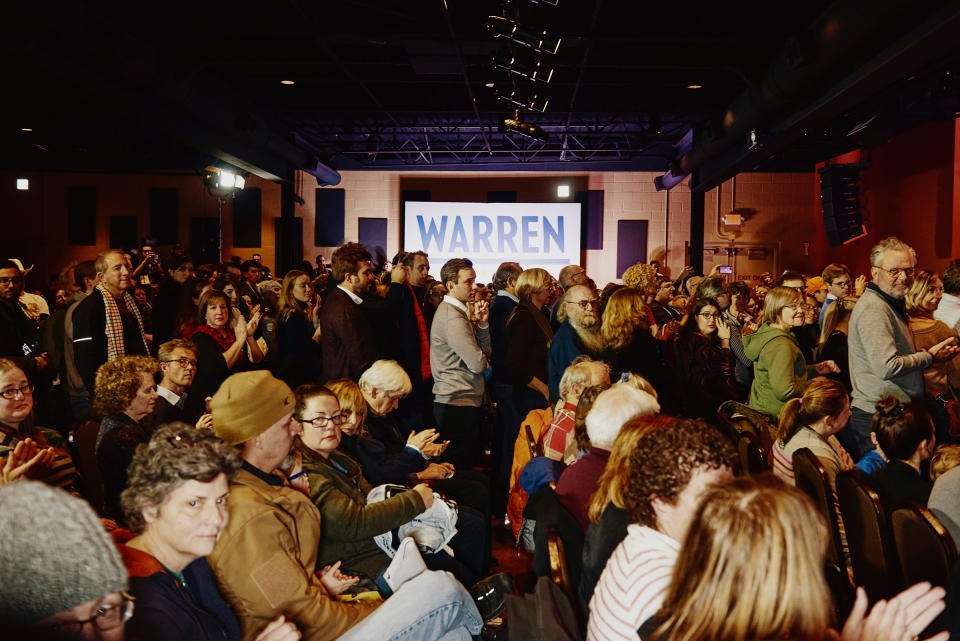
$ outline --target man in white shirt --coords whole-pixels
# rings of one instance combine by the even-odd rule
[[[677,419],[675,423],[654,429],[640,438],[630,457],[628,475],[631,486],[624,492],[629,522],[626,538],[619,544],[607,562],[590,600],[590,614],[587,633],[588,641],[636,641],[639,630],[661,607],[684,536],[697,511],[701,496],[713,486],[733,479],[732,465],[736,455],[730,442],[714,428],[699,419]]]
[[[158,358],[163,377],[157,388],[158,397],[155,406],[153,417],[156,425],[160,425],[178,420],[194,425],[206,407],[206,399],[191,399],[191,403],[187,404],[187,398],[197,371],[197,356],[195,343],[182,339],[174,339],[159,345]]]
[[[938,307],[933,314],[934,318],[941,321],[956,332],[960,329],[960,258],[950,262],[945,269],[942,277],[943,287],[943,296]]]

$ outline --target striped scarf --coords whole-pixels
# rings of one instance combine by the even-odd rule
[[[107,355],[108,361],[125,354],[123,321],[116,300],[102,284],[97,287],[101,293],[104,302],[106,323],[105,332],[107,339]],[[125,306],[136,319],[143,345],[145,354],[149,354],[150,350],[146,343],[145,334],[141,316],[134,298],[129,293],[124,292],[123,299]]]

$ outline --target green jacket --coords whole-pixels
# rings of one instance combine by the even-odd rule
[[[342,560],[341,571],[350,575],[366,576],[372,580],[376,579],[392,560],[374,543],[373,537],[407,523],[426,509],[419,493],[409,491],[398,494],[384,501],[367,505],[366,498],[372,487],[363,477],[360,464],[340,451],[332,452],[328,461],[306,446],[298,438],[296,446],[301,453],[303,469],[308,473],[311,498],[321,513],[324,534],[320,539],[317,568]]]
[[[755,333],[743,336],[744,349],[746,356],[754,362],[754,377],[749,396],[749,406],[762,411],[777,415],[787,400],[801,396],[809,378],[816,375],[815,367],[807,365],[794,334],[774,327],[765,322]]]

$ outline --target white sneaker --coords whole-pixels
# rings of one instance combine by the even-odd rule
[[[400,588],[403,583],[417,576],[427,569],[415,541],[412,537],[406,537],[400,543],[388,568],[376,579],[376,583],[385,598]]]

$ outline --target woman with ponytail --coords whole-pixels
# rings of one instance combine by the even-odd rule
[[[854,462],[835,436],[846,424],[850,416],[849,397],[842,383],[822,377],[818,377],[810,381],[802,396],[787,401],[780,413],[779,425],[773,448],[773,469],[775,474],[786,482],[794,485],[794,477],[792,459],[795,452],[802,448],[810,449],[823,465],[831,485],[835,486],[835,478],[838,472],[854,468]],[[867,474],[883,466],[883,459],[875,452],[871,452],[856,465]]]

